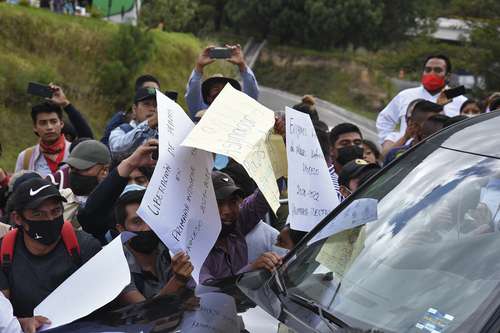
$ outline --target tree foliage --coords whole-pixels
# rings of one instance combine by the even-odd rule
[[[108,59],[105,59],[99,69],[99,85],[104,94],[114,99],[114,103],[116,107],[122,107],[128,102],[132,89],[131,85],[135,77],[141,68],[151,57],[154,45],[152,36],[145,31],[130,25],[120,25],[116,37],[111,40],[107,51]]]
[[[163,24],[165,30],[170,31],[184,31],[194,18],[198,8],[198,2],[193,0],[151,0],[147,1],[144,1],[141,8],[140,20],[141,24],[151,28],[157,27],[160,23]]]

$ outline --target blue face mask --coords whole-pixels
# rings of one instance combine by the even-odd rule
[[[229,157],[224,155],[218,154],[216,154],[214,163],[214,167],[218,170],[222,170],[223,169],[228,165],[229,161]]]

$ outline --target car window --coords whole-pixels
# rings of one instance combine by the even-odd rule
[[[438,332],[456,330],[473,317],[486,317],[496,306],[485,306],[498,301],[493,296],[500,281],[500,262],[498,254],[500,241],[500,160],[446,149],[422,147],[383,174],[369,186],[354,195],[351,204],[362,198],[377,199],[377,218],[367,224],[343,231],[302,248],[282,271],[288,291],[315,301],[342,320],[356,327],[381,329],[388,332],[420,332],[433,327]],[[334,219],[331,223],[340,223]]]

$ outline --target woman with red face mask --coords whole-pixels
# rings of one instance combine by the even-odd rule
[[[405,117],[407,108],[410,102],[417,99],[422,99],[443,105],[444,107],[443,113],[448,116],[452,117],[460,114],[460,108],[467,98],[463,96],[459,96],[449,100],[445,96],[443,91],[449,88],[447,84],[452,68],[451,63],[448,57],[444,55],[430,55],[424,60],[421,78],[421,86],[414,88],[406,89],[398,93],[378,115],[376,123],[379,137],[379,141],[382,146],[382,153],[385,155],[404,134],[407,126]]]

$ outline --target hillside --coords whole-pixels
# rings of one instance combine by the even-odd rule
[[[118,106],[128,107],[131,103],[133,92],[131,85],[137,76],[144,73],[155,75],[161,82],[163,90],[179,91],[180,105],[185,106],[184,98],[185,86],[195,60],[204,43],[190,34],[168,33],[153,30],[142,32],[132,28],[125,28],[97,19],[66,16],[54,14],[45,10],[0,4],[0,142],[3,148],[3,154],[0,160],[0,166],[12,172],[18,152],[36,143],[37,139],[33,133],[30,112],[31,105],[41,100],[27,95],[26,90],[29,80],[44,83],[53,82],[62,86],[70,100],[89,120],[96,136],[100,138],[106,121],[115,111]],[[229,73],[232,67],[215,64],[210,67],[209,75],[215,72]],[[141,50],[134,50],[134,40],[140,40],[147,43]],[[127,58],[140,56],[135,54],[141,52],[139,61],[127,64]]]
[[[262,50],[254,69],[260,84],[300,95],[311,94],[369,118],[375,119],[378,112],[388,101],[393,94],[393,88],[386,75],[375,69],[371,63],[369,55],[361,55],[350,52],[338,52],[318,51],[281,46],[269,45]]]

